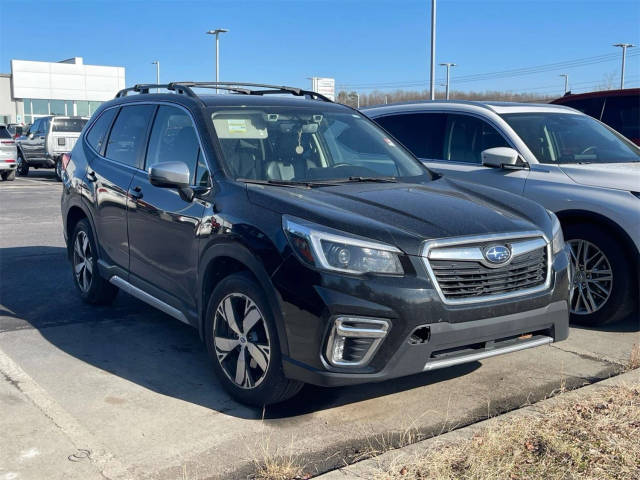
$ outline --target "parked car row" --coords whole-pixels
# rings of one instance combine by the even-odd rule
[[[16,163],[17,155],[17,151],[14,139],[9,129],[6,125],[0,125],[0,177],[4,181],[11,181],[15,179],[17,161]]]
[[[61,159],[64,154],[71,152],[88,118],[84,117],[49,116],[36,119],[24,134],[16,140],[17,146],[17,173],[21,176],[28,175],[30,168],[55,168],[57,178],[61,180]]]
[[[557,215],[523,196],[436,174],[364,114],[314,93],[294,88],[260,85],[176,83],[162,86],[171,93],[149,93],[150,85],[126,89],[100,107],[71,152],[63,157],[62,217],[75,286],[83,299],[91,303],[109,303],[120,289],[198,329],[207,346],[216,373],[223,386],[239,401],[261,405],[279,402],[296,394],[304,382],[328,386],[380,381],[560,341],[568,336],[570,261]],[[237,95],[199,95],[195,87],[229,89]]]

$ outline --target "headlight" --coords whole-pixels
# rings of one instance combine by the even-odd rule
[[[402,252],[395,247],[381,243],[375,242],[299,219],[283,215],[283,228],[293,249],[304,262],[324,269],[355,274],[371,273],[394,274],[404,274],[398,255]]]
[[[556,215],[552,211],[546,210],[552,221],[552,253],[554,256],[563,250],[565,245],[564,243],[564,239],[562,230],[561,225]]]

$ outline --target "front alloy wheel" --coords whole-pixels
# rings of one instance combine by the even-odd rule
[[[73,260],[73,264],[74,272],[78,286],[83,293],[87,293],[90,290],[93,277],[93,258],[91,250],[91,246],[86,232],[79,230],[74,241]]]
[[[567,242],[570,247],[573,272],[571,299],[571,312],[576,315],[587,315],[595,313],[603,307],[610,297],[613,286],[613,274],[610,262],[605,254],[594,244],[586,240],[576,239]]]
[[[216,356],[221,367],[226,376],[238,386],[242,388],[253,388],[258,386],[264,379],[268,370],[271,349],[269,334],[264,317],[254,301],[244,294],[238,293],[232,293],[223,298],[220,302],[216,310],[214,322],[214,341]]]

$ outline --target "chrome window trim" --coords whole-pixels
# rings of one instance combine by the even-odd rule
[[[538,293],[549,289],[551,285],[552,264],[553,260],[550,240],[541,230],[503,233],[448,238],[426,241],[423,245],[421,253],[422,260],[430,279],[442,302],[447,305],[466,305],[494,301],[499,301]],[[431,251],[437,248],[462,245],[471,243],[486,242],[495,242],[513,239],[525,239],[527,238],[541,238],[546,246],[547,258],[547,272],[544,284],[534,287],[513,292],[475,297],[470,297],[458,299],[447,299],[442,291],[429,261]],[[535,241],[517,242],[524,244],[517,255],[512,253],[512,258],[544,246]],[[458,258],[446,258],[450,260],[459,260],[464,261],[475,260],[467,257],[469,248],[455,248],[462,255]]]
[[[130,105],[142,105],[147,104],[157,106],[164,105],[177,107],[185,111],[191,120],[195,132],[198,140],[200,150],[205,161],[210,178],[213,179],[209,162],[206,154],[204,150],[200,135],[193,116],[189,109],[177,103],[165,101],[138,101],[122,103],[105,108],[96,119],[91,122],[86,131],[88,133],[100,117],[108,110],[124,107]],[[118,166],[124,166],[137,172],[148,174],[147,170],[143,169],[114,160],[102,155],[94,149],[92,145],[87,141],[86,136],[83,131],[83,141],[92,151],[92,152],[102,160],[106,160]],[[147,138],[144,153],[144,164],[146,164],[146,156],[149,144],[150,134],[153,128],[153,123],[155,120],[156,113],[154,113],[150,126],[149,134]],[[109,137],[114,124],[118,116],[116,116],[110,126],[109,133]],[[196,184],[189,187],[198,187]],[[106,153],[106,145],[105,147],[105,155]]]

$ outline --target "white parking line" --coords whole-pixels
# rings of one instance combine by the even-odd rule
[[[11,383],[23,394],[66,435],[78,450],[89,451],[89,458],[100,471],[105,478],[112,480],[123,480],[132,478],[125,467],[102,445],[69,413],[64,409],[17,364],[5,353],[0,348],[0,373],[7,381]]]

